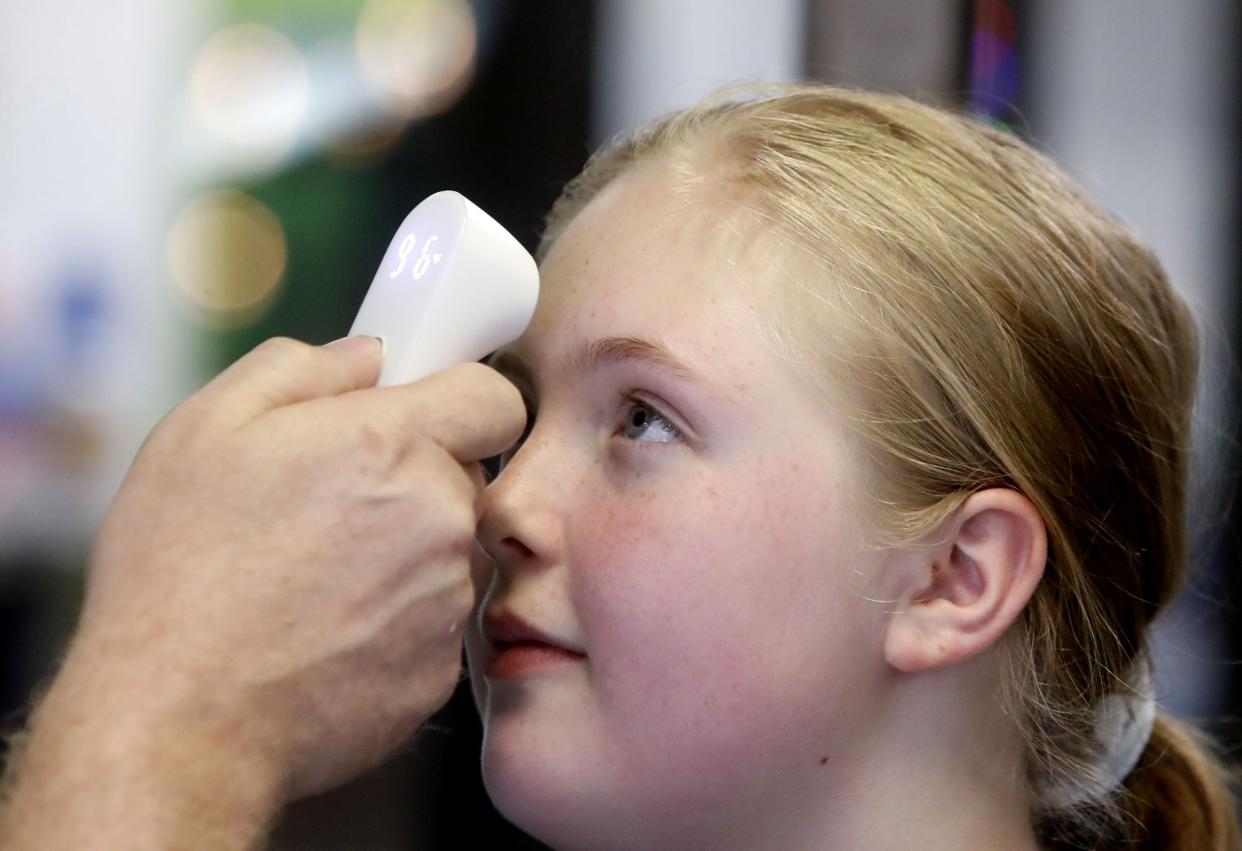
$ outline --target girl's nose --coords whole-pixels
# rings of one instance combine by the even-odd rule
[[[562,482],[568,479],[565,458],[554,458],[549,441],[539,445],[528,440],[513,456],[494,481],[483,491],[481,515],[476,530],[477,543],[501,571],[555,561],[563,549],[562,532],[567,501]]]

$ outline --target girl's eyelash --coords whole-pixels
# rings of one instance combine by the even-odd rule
[[[663,428],[674,440],[666,442],[680,442],[685,439],[684,433],[656,407],[635,395],[633,391],[618,393],[615,405],[615,415],[621,415],[627,406],[636,406],[645,410],[651,415],[651,419],[661,424]],[[499,475],[499,470],[503,456],[498,455],[482,460],[486,481],[490,483]],[[527,411],[527,426],[517,445],[520,445],[529,434],[534,422],[535,412],[534,407],[524,398]],[[628,442],[641,446],[648,446],[652,444],[643,441],[631,440]],[[656,444],[665,443],[665,441],[661,441]]]
[[[653,419],[661,423],[664,429],[678,442],[684,440],[684,434],[674,425],[672,421],[651,404],[636,396],[631,390],[630,392],[621,392],[617,398],[616,409],[618,414],[622,413],[628,405],[634,405],[642,408],[650,413]],[[639,445],[652,445],[639,441],[629,441]]]

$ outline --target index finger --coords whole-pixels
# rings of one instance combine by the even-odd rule
[[[325,346],[315,346],[285,337],[270,337],[225,369],[194,395],[194,404],[217,421],[227,421],[239,424],[247,422],[270,410],[323,396],[332,396],[375,385],[382,363],[380,342],[371,336],[345,337]]]
[[[526,426],[526,410],[520,391],[497,371],[483,364],[471,362],[455,366],[417,381],[395,386],[357,390],[345,395],[380,426],[401,433],[418,433],[435,441],[460,462],[468,463],[499,454],[510,448],[521,436]]]

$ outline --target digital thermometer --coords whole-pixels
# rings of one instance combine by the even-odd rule
[[[426,198],[408,214],[393,237],[348,334],[377,336],[383,343],[383,366],[376,386],[389,386],[414,381],[457,364],[476,361],[520,336],[532,318],[538,295],[538,271],[536,263],[520,243],[490,216],[456,191],[440,191]]]

